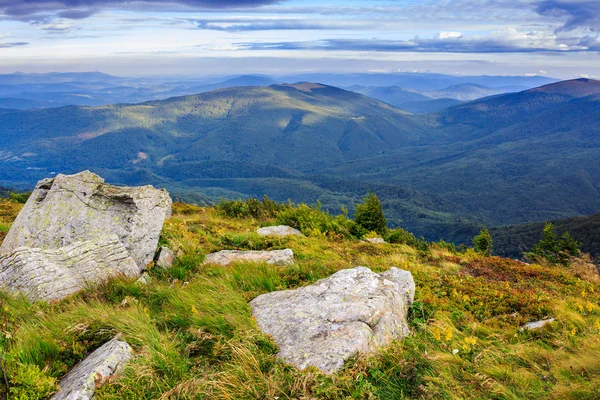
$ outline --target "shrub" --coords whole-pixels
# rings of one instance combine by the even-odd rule
[[[348,219],[345,214],[335,216],[331,216],[328,212],[322,210],[319,202],[311,207],[304,203],[294,207],[290,202],[287,207],[277,213],[277,222],[298,229],[308,236],[323,235],[337,235],[342,237],[349,238],[353,236],[360,237],[367,232],[358,226],[353,221]]]
[[[491,255],[493,247],[493,241],[488,229],[484,227],[478,235],[473,238],[474,250],[479,253],[487,256]]]
[[[414,247],[418,250],[423,251],[427,251],[429,244],[422,238],[418,238],[412,233],[405,230],[400,227],[397,228],[388,232],[384,239],[389,243],[400,244],[404,244],[409,246]]]
[[[251,198],[244,200],[227,200],[221,199],[217,207],[223,215],[232,218],[243,218],[248,217],[257,218],[272,218],[276,217],[277,213],[289,206],[284,203],[279,203],[270,199],[265,195],[262,200]]]
[[[387,223],[382,208],[381,203],[377,196],[373,193],[369,193],[365,198],[362,204],[357,204],[356,208],[355,217],[354,219],[356,223],[368,231],[374,231],[381,235],[385,234],[387,230]]]

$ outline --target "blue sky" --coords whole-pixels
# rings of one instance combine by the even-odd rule
[[[564,78],[583,76],[600,77],[600,0],[427,0],[423,1],[355,0],[338,1],[208,0],[157,0],[135,1],[107,0],[0,0],[0,72],[99,71],[120,75],[174,75],[189,76],[252,73],[283,74],[314,71],[331,72],[424,71],[457,74],[541,74]]]

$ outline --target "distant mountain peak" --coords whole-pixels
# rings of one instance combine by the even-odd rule
[[[578,78],[559,82],[546,85],[526,91],[532,93],[549,93],[560,94],[575,97],[584,97],[597,94],[600,94],[600,81],[586,78]]]
[[[289,87],[294,88],[300,91],[307,92],[313,92],[313,90],[326,88],[327,86],[321,84],[310,82],[296,82],[298,83],[290,84],[286,84],[276,85],[278,86]]]

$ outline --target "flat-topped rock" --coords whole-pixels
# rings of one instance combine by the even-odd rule
[[[262,236],[275,236],[279,237],[292,236],[304,236],[300,231],[294,228],[284,225],[280,225],[278,226],[272,226],[259,228],[257,231],[258,234]]]
[[[102,240],[108,235],[116,234],[140,268],[144,268],[153,259],[163,223],[171,214],[171,200],[166,190],[157,190],[151,186],[135,187],[119,187],[106,184],[102,178],[88,171],[72,175],[58,175],[54,178],[40,181],[9,231],[0,248],[0,254],[8,254],[23,246],[44,249],[57,249],[79,241]]]
[[[364,241],[369,243],[376,244],[384,244],[386,243],[384,239],[382,238],[365,238]]]
[[[392,340],[402,338],[409,334],[407,315],[414,298],[415,286],[411,273],[394,267],[380,275],[364,267],[358,267],[353,269],[342,270],[309,286],[294,290],[278,291],[259,296],[250,302],[253,314],[260,329],[272,336],[280,348],[279,357],[300,369],[313,366],[329,373],[339,370],[347,359],[360,353],[372,352],[383,346],[389,345]]]
[[[104,238],[74,243],[57,249],[45,250],[37,248],[21,247],[6,255],[0,255],[0,287],[14,293],[21,293],[33,301],[40,300],[58,300],[84,289],[88,285],[97,284],[110,278],[119,275],[130,277],[138,277],[142,271],[115,234]]]
[[[228,265],[237,262],[263,262],[276,265],[289,265],[293,264],[293,253],[291,249],[287,249],[283,250],[261,251],[249,251],[225,250],[206,255],[205,264]]]
[[[535,330],[540,329],[551,323],[555,321],[555,319],[554,318],[550,318],[548,319],[530,322],[525,324],[521,329],[522,330]]]
[[[133,354],[132,348],[125,342],[114,338],[93,352],[81,362],[74,367],[59,383],[59,391],[50,399],[55,400],[91,400],[94,396],[96,388],[105,383],[107,379],[121,372],[125,365],[131,358]]]

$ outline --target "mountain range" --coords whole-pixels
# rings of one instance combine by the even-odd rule
[[[219,197],[270,196],[278,200],[321,202],[324,207],[338,212],[341,206],[351,207],[370,189],[380,195],[392,225],[401,225],[430,240],[442,238],[464,243],[483,225],[496,226],[590,214],[600,210],[600,166],[597,161],[600,138],[600,81],[580,79],[550,84],[516,93],[498,94],[457,105],[433,114],[415,115],[378,100],[354,92],[319,83],[304,82],[263,86],[226,87],[199,94],[134,104],[121,104],[96,107],[74,106],[34,110],[5,110],[0,113],[0,183],[5,186],[30,187],[34,182],[53,173],[92,169],[114,182],[129,184],[152,183],[167,187],[179,197],[198,202],[213,201]]]

